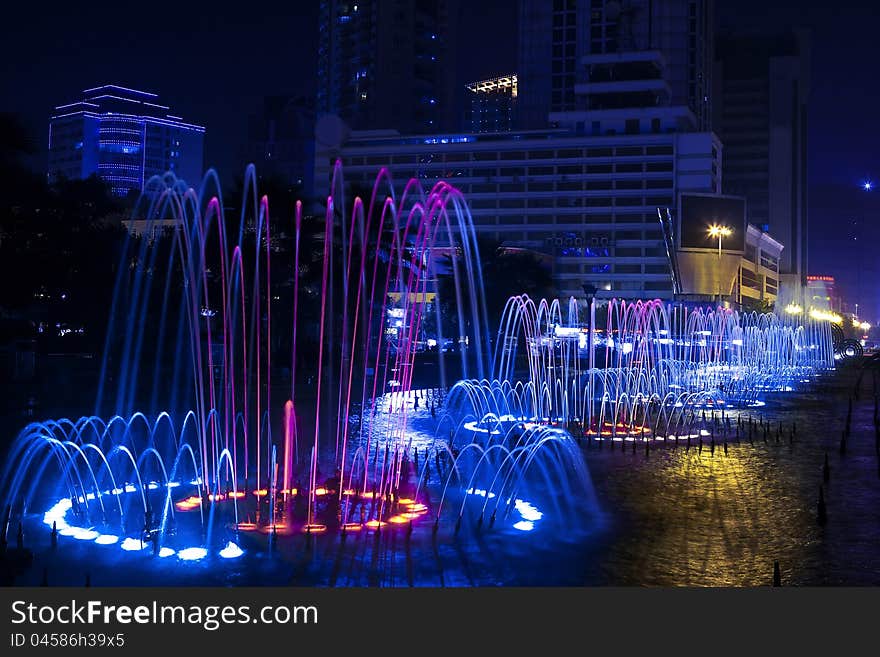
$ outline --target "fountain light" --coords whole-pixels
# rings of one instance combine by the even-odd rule
[[[531,521],[537,521],[543,518],[543,514],[535,506],[528,502],[520,499],[516,499],[514,504],[515,508],[520,514],[524,520]]]
[[[115,544],[119,541],[119,537],[114,535],[105,534],[101,534],[95,539],[95,543],[101,545],[110,545]]]
[[[200,547],[190,547],[179,551],[177,554],[179,559],[186,561],[196,561],[205,558],[207,554],[207,549]]]
[[[175,506],[179,511],[189,511],[201,507],[201,498],[197,496],[191,496],[176,503]]]
[[[168,547],[161,547],[158,553],[158,557],[162,558],[166,558],[174,555],[177,552],[173,549]]]
[[[230,541],[224,548],[220,550],[218,554],[221,558],[228,559],[238,558],[244,554],[244,552],[239,546],[234,543]]]
[[[811,308],[809,312],[810,317],[818,321],[827,321],[836,324],[841,324],[843,320],[841,316],[833,312],[823,310],[814,308]]]
[[[83,528],[75,528],[77,531],[73,534],[73,538],[80,540],[86,540],[93,541],[99,537],[100,533],[94,530]]]
[[[139,539],[129,537],[124,539],[120,545],[121,549],[125,551],[140,551],[145,549],[148,547],[147,543]]]

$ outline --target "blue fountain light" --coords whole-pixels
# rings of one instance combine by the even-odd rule
[[[96,540],[100,536],[100,532],[90,529],[80,528],[76,528],[75,527],[76,531],[73,535],[74,538],[78,540]]]
[[[230,559],[237,558],[243,555],[244,551],[240,547],[234,543],[230,541],[223,549],[219,551],[219,556],[225,559]]]
[[[145,549],[149,546],[145,542],[134,538],[129,537],[124,539],[120,545],[121,548],[126,551],[140,551]]]
[[[197,547],[190,547],[179,551],[177,554],[179,559],[186,561],[195,561],[203,559],[207,555],[207,551],[205,548]]]

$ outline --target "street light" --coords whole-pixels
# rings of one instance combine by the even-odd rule
[[[710,238],[718,237],[718,255],[719,259],[718,274],[719,303],[720,305],[722,299],[721,282],[721,269],[722,247],[722,237],[729,237],[733,232],[730,227],[722,225],[713,224],[709,227],[708,232]]]
[[[721,258],[722,248],[722,237],[729,237],[733,233],[732,229],[726,226],[713,225],[709,227],[709,237],[718,237],[718,247],[719,259]]]

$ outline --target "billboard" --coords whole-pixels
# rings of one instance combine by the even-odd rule
[[[703,249],[717,249],[718,241],[716,237],[711,237],[709,233],[712,226],[723,226],[731,229],[731,234],[722,238],[722,248],[726,251],[744,251],[747,226],[746,221],[746,200],[741,197],[716,195],[682,194],[680,198],[679,219],[679,248],[688,249],[696,248]]]

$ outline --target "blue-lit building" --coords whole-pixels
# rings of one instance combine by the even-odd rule
[[[182,121],[180,116],[171,115],[169,106],[159,103],[157,94],[132,89],[116,85],[104,85],[84,90],[82,100],[56,107],[49,126],[49,159],[48,174],[50,181],[61,179],[82,179],[96,174],[109,185],[113,195],[126,196],[133,190],[140,192],[151,176],[170,171],[194,186],[200,182],[203,172],[205,127]]]

